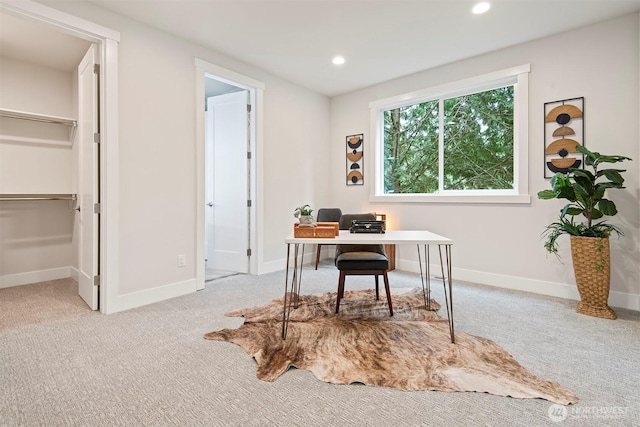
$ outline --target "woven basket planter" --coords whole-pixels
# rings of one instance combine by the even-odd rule
[[[616,313],[608,305],[608,301],[610,286],[610,251],[608,238],[603,238],[571,236],[571,251],[576,282],[581,299],[576,308],[576,312],[591,316],[609,319],[617,319]]]

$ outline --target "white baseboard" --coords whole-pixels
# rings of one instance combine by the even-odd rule
[[[0,289],[5,288],[41,282],[66,278],[73,277],[71,270],[73,267],[60,267],[51,269],[27,272],[0,276]]]
[[[77,282],[79,282],[79,270],[76,268],[72,266],[70,268],[69,266],[70,272],[70,277]]]
[[[188,294],[196,291],[197,280],[195,278],[186,281],[173,283],[159,287],[117,296],[113,304],[109,309],[108,314],[114,313],[158,302],[172,298]]]
[[[283,258],[273,261],[263,263],[260,269],[258,274],[266,274],[286,269],[286,257]],[[310,265],[315,266],[316,249],[316,245],[306,245],[304,255],[304,265]],[[329,249],[324,247],[321,251],[321,260],[327,258],[329,255]],[[293,252],[292,250],[290,261],[290,268],[294,267],[293,266]],[[333,249],[331,253],[333,255]]]
[[[265,274],[267,274],[278,271],[283,270],[286,268],[286,260],[282,259],[280,260],[272,261],[263,263],[261,268],[259,270],[258,275]]]
[[[580,297],[575,285],[531,279],[522,277],[502,275],[498,274],[465,269],[461,269],[453,267],[452,275],[454,280],[463,281],[502,288],[527,292],[556,297],[579,301]],[[609,297],[609,306],[640,311],[640,295],[611,291]],[[400,270],[416,273],[419,273],[419,267],[417,261],[397,260],[396,267]],[[441,270],[440,265],[432,264],[430,269],[432,276],[441,276]]]

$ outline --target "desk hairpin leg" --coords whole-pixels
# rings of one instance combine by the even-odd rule
[[[455,343],[453,312],[453,302],[451,266],[451,245],[442,245],[438,245],[440,260],[442,278],[444,290],[445,302],[451,339],[451,343]],[[417,247],[421,281],[423,290],[423,294],[425,302],[425,308],[431,311],[430,266],[430,256],[429,245],[425,245],[424,252],[424,259],[422,258],[419,243]],[[442,248],[444,246],[444,259]],[[445,263],[446,265],[446,275],[445,272]]]
[[[286,338],[291,310],[292,307],[297,308],[299,303],[299,299],[301,284],[303,260],[304,258],[304,244],[302,244],[302,250],[299,267],[298,264],[298,256],[300,244],[296,243],[294,246],[293,270],[291,282],[291,293],[288,292],[289,286],[290,248],[291,244],[287,244],[287,256],[285,276],[285,288],[283,306],[282,340]]]
[[[423,273],[423,262],[421,258],[420,246],[418,243],[417,247],[419,268],[420,268],[420,274],[426,310],[431,310],[431,301],[430,278],[430,262],[429,245],[425,245],[424,256],[424,260],[425,270]]]
[[[453,302],[451,256],[451,245],[438,245],[442,277],[445,296],[445,301],[447,309],[448,320],[451,338],[451,342],[455,343],[453,311]],[[445,258],[443,261],[443,247],[444,246]],[[446,261],[446,275],[445,272],[445,268],[444,264]],[[448,286],[448,297],[447,294],[447,284]]]

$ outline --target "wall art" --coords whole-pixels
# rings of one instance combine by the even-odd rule
[[[580,97],[545,103],[544,107],[544,178],[550,178],[558,172],[563,173],[569,172],[569,168],[578,168],[583,167],[584,157],[576,148],[579,144],[584,146],[584,97]]]
[[[363,168],[363,134],[358,134],[356,135],[351,135],[346,137],[346,181],[347,185],[363,185],[364,181]]]

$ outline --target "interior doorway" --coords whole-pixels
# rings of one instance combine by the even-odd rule
[[[210,278],[239,273],[258,274],[258,267],[261,262],[260,239],[262,227],[257,221],[262,209],[260,180],[258,174],[261,166],[259,143],[262,132],[261,126],[263,83],[249,77],[196,58],[196,126],[197,146],[196,249],[197,289],[204,289],[209,268]]]
[[[205,282],[236,274],[245,274],[249,272],[250,243],[249,232],[251,227],[250,218],[250,155],[251,149],[249,137],[251,125],[249,92],[245,89],[217,80],[207,75],[205,79],[206,102],[205,121],[205,250]]]

